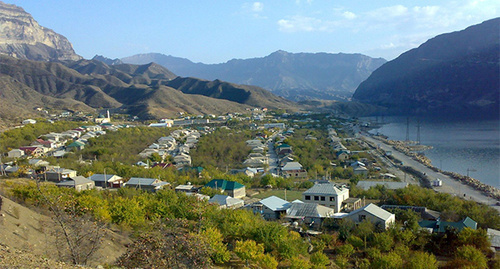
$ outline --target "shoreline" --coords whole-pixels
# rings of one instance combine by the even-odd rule
[[[477,179],[456,173],[457,172],[444,171],[432,165],[431,160],[425,156],[419,154],[412,151],[409,146],[407,142],[396,140],[389,140],[381,136],[372,135],[374,136],[371,136],[375,139],[393,147],[396,150],[400,152],[425,166],[431,169],[435,172],[441,173],[450,177],[456,181],[461,184],[466,185],[480,192],[481,192],[485,195],[498,201],[500,201],[500,189],[494,187],[487,184],[483,183]]]

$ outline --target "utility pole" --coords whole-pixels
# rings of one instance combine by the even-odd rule
[[[405,141],[409,142],[407,141],[411,140],[409,138],[409,117],[407,117],[406,132],[406,137]]]

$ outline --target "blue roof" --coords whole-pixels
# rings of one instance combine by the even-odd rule
[[[282,211],[288,209],[291,205],[292,204],[287,201],[275,196],[271,196],[269,197],[264,199],[259,202],[260,203],[273,211]]]
[[[106,178],[104,177],[105,175],[103,174],[95,174],[91,176],[90,175],[89,179],[95,181],[101,182],[108,181],[114,177],[115,175],[106,174]]]

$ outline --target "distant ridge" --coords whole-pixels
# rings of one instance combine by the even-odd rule
[[[36,22],[30,14],[26,12],[20,7],[4,3],[0,1],[0,53],[21,59],[25,59],[41,61],[54,61],[79,60],[83,58],[75,53],[71,44],[64,36],[56,33],[52,30],[41,26]]]
[[[418,47],[404,53],[397,58],[385,64],[378,69],[357,88],[353,98],[358,101],[387,107],[389,114],[422,115],[435,117],[440,116],[493,117],[500,118],[500,53],[500,18],[496,18],[477,25],[471,26],[464,30],[440,35],[429,40]]]
[[[238,84],[253,85],[265,88],[276,94],[292,100],[322,99],[337,100],[349,100],[357,86],[377,68],[387,61],[381,58],[376,59],[360,54],[347,54],[341,53],[337,54],[325,53],[291,53],[283,51],[277,51],[265,57],[248,59],[235,59],[219,64],[212,64],[194,63],[187,59],[155,53],[140,54],[120,59],[125,63],[140,64],[155,62],[166,67],[181,76],[194,77],[210,80],[218,79]]]

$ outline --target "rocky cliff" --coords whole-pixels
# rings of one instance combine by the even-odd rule
[[[73,48],[70,42],[63,36],[54,32],[53,30],[40,26],[29,13],[25,12],[21,7],[0,2],[0,52],[16,58],[43,61],[53,61],[78,60],[82,58],[74,52]]]

